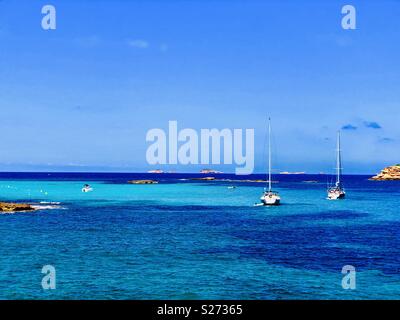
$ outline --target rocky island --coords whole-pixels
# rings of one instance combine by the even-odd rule
[[[218,174],[223,173],[223,172],[211,169],[203,169],[199,172],[202,174]]]
[[[188,180],[192,180],[209,181],[228,182],[235,182],[252,183],[264,183],[268,182],[267,180],[257,179],[258,180],[240,179],[221,179],[209,176],[210,177],[192,178]],[[272,183],[277,183],[280,181],[272,181]]]
[[[383,169],[380,173],[373,177],[368,180],[382,181],[395,180],[400,180],[400,164],[398,164],[396,165],[387,167]]]
[[[202,177],[200,178],[191,178],[191,180],[199,180],[212,181],[216,180],[215,177]]]
[[[148,173],[159,174],[164,173],[164,171],[160,169],[155,169],[157,170],[152,170],[148,171]]]
[[[0,202],[0,213],[9,213],[25,211],[32,211],[36,210],[33,206],[29,205],[30,204],[16,203]]]

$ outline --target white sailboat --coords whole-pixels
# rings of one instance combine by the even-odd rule
[[[334,200],[341,199],[345,198],[345,191],[343,187],[341,179],[342,174],[341,155],[341,146],[340,131],[338,131],[337,138],[337,151],[336,149],[337,156],[336,163],[337,161],[336,174],[336,181],[334,186],[328,188],[327,192],[329,201],[330,200]]]
[[[279,205],[281,199],[278,193],[272,190],[272,183],[271,166],[272,168],[271,161],[271,120],[269,117],[269,153],[268,180],[268,188],[264,190],[264,192],[260,198],[261,202],[261,206],[262,205],[268,206]]]

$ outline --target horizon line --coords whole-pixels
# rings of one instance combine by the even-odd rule
[[[65,174],[82,174],[86,173],[93,174],[145,174],[154,175],[177,174],[197,174],[205,176],[206,175],[222,175],[226,174],[231,175],[244,176],[265,174],[264,172],[260,173],[256,172],[250,174],[242,175],[238,175],[233,172],[202,173],[200,172],[163,172],[159,173],[149,172],[143,172],[137,171],[133,172],[119,171],[0,171],[0,174],[11,173],[9,174],[16,173],[30,173]],[[309,175],[337,175],[334,173],[312,173],[302,172],[300,173],[272,173],[272,175],[281,175],[286,176],[290,175],[291,176],[296,175],[294,176]],[[346,173],[342,176],[358,175],[362,176],[366,176],[375,175],[376,173]]]

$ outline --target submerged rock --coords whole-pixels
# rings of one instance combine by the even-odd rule
[[[34,211],[35,209],[34,207],[28,204],[18,203],[12,203],[4,202],[0,202],[0,212],[8,212],[8,213],[24,211]]]
[[[216,180],[215,177],[203,177],[201,178],[191,178],[191,180],[200,180],[211,181]]]
[[[379,174],[369,179],[372,180],[382,181],[391,180],[400,180],[400,164],[396,164],[398,165],[391,166],[384,168]]]
[[[158,184],[158,181],[152,180],[132,180],[127,182],[130,184]]]

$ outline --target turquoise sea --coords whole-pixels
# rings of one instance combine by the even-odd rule
[[[44,209],[39,211],[0,215],[0,299],[377,299],[398,298],[400,294],[400,182],[372,182],[365,176],[343,176],[348,198],[337,201],[327,201],[325,192],[328,178],[324,175],[277,175],[272,178],[279,182],[273,185],[281,194],[283,204],[279,207],[254,207],[263,189],[263,183],[216,181],[210,182],[189,180],[198,174],[172,174],[0,173],[0,201],[16,201],[40,204]],[[344,265],[353,265],[356,270],[356,290],[344,290],[341,285],[342,277],[341,270]],[[56,290],[43,290],[41,269],[44,265],[53,265],[56,269]],[[161,183],[154,185],[129,185],[128,179],[157,179]],[[84,183],[91,184],[95,191],[88,193],[80,192]],[[232,175],[216,175],[224,179],[239,178]],[[244,179],[258,179],[264,176],[255,175]],[[237,189],[228,189],[233,184]]]

